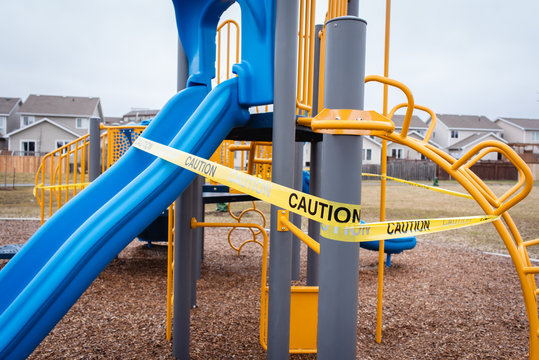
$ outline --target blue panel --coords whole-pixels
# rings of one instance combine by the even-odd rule
[[[234,65],[233,70],[239,77],[239,103],[245,106],[253,106],[273,103],[274,44],[274,29],[275,25],[274,16],[274,0],[237,0],[241,8],[241,22],[242,42],[241,46],[242,60],[240,64]],[[173,0],[176,14],[176,19],[179,35],[190,64],[190,74],[187,85],[199,84],[211,87],[211,79],[215,77],[216,30],[220,15],[235,1],[211,0]]]
[[[119,162],[54,215],[28,242],[0,273],[0,287],[2,291],[0,314],[0,358],[17,359],[28,356],[111,260],[165,209],[168,205],[172,203],[192,180],[195,174],[160,159],[156,159],[141,150],[132,147]],[[238,81],[236,77],[216,87],[202,102],[190,117],[197,98],[201,99],[204,89],[187,89],[172,100],[160,113],[145,132],[144,136],[187,152],[206,158],[210,156],[233,127],[245,125],[249,116],[248,111],[238,105]],[[185,122],[174,138],[170,136],[181,122]]]

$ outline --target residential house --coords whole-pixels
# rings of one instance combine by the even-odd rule
[[[436,114],[437,119],[435,129],[431,139],[443,147],[442,148],[447,149],[452,145],[461,141],[472,135],[492,133],[500,138],[503,138],[503,129],[485,116],[469,115]],[[430,125],[431,119],[429,118],[426,123]]]
[[[412,115],[410,123],[408,133],[414,131],[420,134],[424,135],[428,129],[428,125],[416,115]],[[400,133],[402,129],[402,124],[403,126],[405,115],[394,115],[391,120],[392,120],[395,126],[395,132]]]
[[[388,142],[387,149],[387,156],[394,159],[417,160],[427,160],[427,157],[413,149],[401,144],[390,142]],[[413,138],[417,140],[424,141],[424,135],[414,130],[415,131],[408,132],[408,137]],[[428,143],[438,148],[441,148],[441,146],[435,142],[430,139]]]
[[[96,97],[78,97],[64,96],[30,95],[26,101],[22,104],[17,112],[20,121],[18,129],[8,133],[9,141],[9,149],[19,154],[30,155],[38,153],[48,153],[72,141],[88,132],[89,119],[93,117],[103,118],[100,99]]]
[[[504,130],[504,137],[507,141],[523,158],[526,162],[535,162],[539,161],[539,119],[509,118],[504,117],[496,120],[495,123]]]
[[[18,120],[17,112],[23,101],[19,98],[0,97],[0,150],[8,150],[8,141],[7,134],[17,128]]]
[[[144,120],[152,119],[157,115],[160,110],[140,109],[135,109],[123,115],[122,125],[123,124],[139,124]]]
[[[387,156],[395,159],[418,160],[426,160],[425,156],[413,149],[407,147],[403,145],[391,142],[388,142],[387,152]],[[410,122],[407,136],[422,141],[428,129],[429,125],[422,120],[417,116],[413,115]],[[395,125],[395,132],[399,134],[402,130],[402,126],[404,122],[404,115],[394,115],[392,119]],[[438,148],[442,148],[437,142],[433,141],[431,136],[428,143]]]
[[[451,145],[447,149],[450,155],[457,159],[459,159],[476,145],[484,141],[491,140],[495,140],[500,141],[503,143],[507,143],[507,141],[494,133],[491,132],[487,133],[475,133]],[[502,155],[497,152],[491,152],[484,156],[481,160],[502,160]]]
[[[122,124],[123,122],[123,118],[121,117],[111,117],[105,116],[103,119],[103,124],[109,126],[117,126]]]

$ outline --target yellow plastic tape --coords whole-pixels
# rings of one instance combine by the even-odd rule
[[[360,223],[360,205],[349,204],[330,201],[283,186],[221,165],[185,152],[158,143],[142,137],[138,137],[133,146],[188,170],[252,196],[264,201],[322,223],[334,226],[355,226]]]
[[[418,187],[423,188],[442,193],[474,200],[471,195],[459,192],[432,186],[422,184],[401,179],[385,175],[366,173],[362,173],[363,176],[385,178],[390,180],[407,184]]]
[[[407,237],[449,230],[492,222],[500,217],[496,215],[487,215],[485,216],[475,216],[452,218],[426,219],[397,221],[392,221],[364,224],[352,227],[340,227],[321,224],[321,230],[320,235],[329,239],[347,242],[359,242],[381,240],[387,240],[397,238]]]

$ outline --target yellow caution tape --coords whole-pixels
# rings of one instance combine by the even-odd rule
[[[414,186],[423,188],[442,193],[460,197],[471,199],[473,200],[473,197],[471,195],[459,192],[441,188],[422,184],[401,179],[385,175],[366,173],[362,173],[363,176],[385,178],[390,180],[407,184]]]
[[[419,235],[455,229],[492,222],[498,219],[499,215],[488,215],[484,216],[475,216],[451,218],[427,219],[392,221],[364,224],[352,227],[344,227],[332,226],[321,224],[321,230],[320,235],[329,239],[347,242],[359,242],[381,240],[386,240]]]
[[[295,190],[227,167],[179,150],[166,146],[142,137],[138,137],[133,146],[181,167],[245,193],[284,209],[291,211],[324,224],[336,226],[356,226],[360,221],[360,205],[349,204],[331,201]]]
[[[252,176],[202,158],[139,136],[132,146],[193,172],[274,205],[312,219],[321,223],[321,235],[329,239],[347,242],[357,242],[383,240],[412,236],[449,230],[492,222],[500,217],[494,215],[451,218],[392,221],[358,225],[360,221],[360,205],[356,205],[330,201]]]

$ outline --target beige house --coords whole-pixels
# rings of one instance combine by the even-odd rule
[[[508,142],[523,158],[527,162],[539,162],[539,119],[507,118],[499,118],[494,122],[504,130],[504,137]]]
[[[95,117],[103,119],[100,98],[90,97],[51,96],[43,95],[30,95],[26,101],[21,105],[16,113],[19,121],[17,128],[7,134],[9,138],[9,150],[19,154],[31,155],[47,153],[87,133],[90,118]]]
[[[135,109],[123,115],[121,124],[140,124],[141,122],[142,121],[152,119],[158,114],[159,110],[141,109]]]
[[[457,159],[461,158],[465,154],[478,144],[484,141],[495,140],[507,143],[507,141],[493,133],[475,133],[458,142],[453,144],[449,146],[448,150],[450,155]],[[501,154],[497,152],[491,152],[484,156],[481,160],[502,160]]]
[[[403,145],[391,142],[388,142],[387,149],[387,156],[395,159],[416,160],[426,160],[427,158],[423,155],[415,150]],[[408,137],[423,141],[426,130],[420,134],[418,131],[413,130],[408,132]],[[429,144],[430,144],[438,148],[441,148],[439,144],[429,139]],[[400,132],[400,128],[398,131]]]
[[[27,156],[42,155],[50,152],[80,137],[78,133],[46,118],[44,118],[27,126],[9,133],[9,149],[16,155],[23,155]]]
[[[23,101],[19,98],[0,97],[0,150],[8,150],[8,139],[7,134],[12,131],[18,128],[18,119],[17,112]]]
[[[486,134],[491,133],[495,135],[499,138],[503,138],[503,129],[485,116],[469,115],[436,114],[437,120],[433,134],[431,139],[445,149],[449,149],[453,145],[471,136],[475,136],[477,134]],[[427,125],[430,125],[431,119],[427,120]]]

